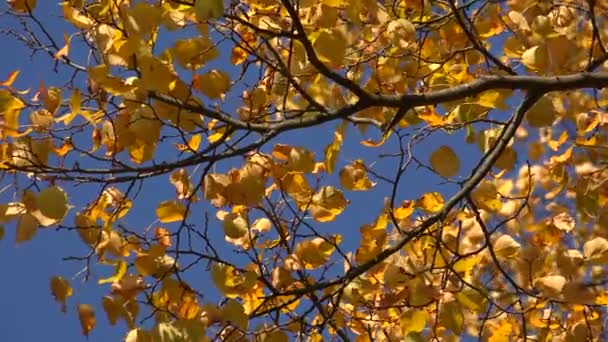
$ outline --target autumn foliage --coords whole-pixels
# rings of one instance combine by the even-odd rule
[[[39,11],[41,0],[10,0],[0,19],[2,38],[23,42],[40,63],[48,63],[64,81],[53,83],[44,80],[18,88],[19,78],[35,79],[23,65],[0,81],[0,160],[2,191],[11,194],[0,206],[0,219],[18,244],[45,237],[51,229],[78,236],[83,244],[65,252],[65,262],[78,263],[81,273],[56,275],[48,281],[60,314],[77,316],[87,337],[104,324],[123,329],[126,341],[453,341],[472,338],[487,341],[569,341],[606,340],[608,290],[608,2],[601,0],[398,0],[382,1],[360,0],[70,0],[61,2],[52,15]],[[104,288],[105,297],[74,301],[73,281]],[[54,29],[50,16],[72,27],[65,32]]]

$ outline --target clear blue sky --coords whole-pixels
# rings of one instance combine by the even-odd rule
[[[116,327],[110,327],[100,305],[102,297],[109,292],[109,286],[98,286],[95,278],[87,283],[81,283],[81,277],[71,279],[84,266],[81,262],[62,261],[62,256],[84,256],[88,251],[75,232],[57,231],[51,228],[40,230],[34,239],[19,246],[14,243],[14,223],[6,225],[6,235],[0,243],[0,266],[3,271],[3,282],[0,288],[0,325],[2,340],[24,342],[44,340],[49,341],[84,341],[75,311],[76,303],[90,303],[96,307],[98,324],[89,337],[89,341],[117,341],[122,339],[125,330],[122,322]],[[15,85],[19,89],[32,88],[34,93],[42,79],[48,85],[60,86],[66,79],[66,69],[60,67],[58,75],[52,70],[53,63],[48,56],[40,53],[30,60],[30,52],[25,46],[6,36],[0,36],[0,45],[3,51],[0,67],[0,80],[4,80],[11,71],[18,69],[22,71]],[[390,194],[386,185],[380,183],[374,191],[363,193],[346,192],[351,204],[335,222],[319,226],[322,232],[339,233],[344,236],[343,249],[352,251],[359,241],[359,227],[374,220],[382,208],[384,197]],[[174,192],[167,175],[146,182],[143,191],[136,201],[135,208],[125,221],[132,227],[144,228],[154,221],[153,210],[160,201],[173,198]],[[480,154],[474,145],[465,145],[462,134],[446,135],[440,132],[415,148],[415,155],[426,162],[430,152],[442,144],[449,144],[459,153],[463,166],[462,175],[468,175],[470,166]],[[332,123],[300,133],[290,133],[272,141],[304,146],[315,152],[318,160],[323,161],[323,148],[333,139],[332,131],[339,123]],[[439,179],[430,175],[424,170],[408,172],[396,199],[414,199],[424,192],[431,191],[454,192],[454,186],[447,188],[439,184]],[[354,127],[349,127],[349,131],[339,159],[338,168],[359,157],[371,163],[380,150],[363,147],[359,143],[361,137]],[[47,26],[57,41],[62,42],[63,32],[74,30],[61,23],[61,11],[56,1],[45,1],[39,0],[35,13]],[[68,301],[68,313],[64,315],[50,294],[49,278],[54,275],[61,275],[71,280],[75,295]],[[66,185],[70,198],[70,203],[76,206],[71,213],[92,200],[96,186],[88,186],[74,189]],[[199,269],[192,271],[191,276],[199,282],[191,284],[199,289],[212,287],[202,265]],[[374,170],[380,173],[394,174],[394,164],[381,161],[373,166]],[[212,221],[217,233],[221,253],[232,253],[232,248],[222,241],[219,221]],[[81,63],[85,63],[85,54],[77,49],[73,49],[69,54]],[[394,138],[382,148],[382,152],[396,152],[396,146]],[[172,155],[157,155],[158,159],[173,158],[175,153],[171,146],[161,151]],[[9,22],[0,17],[0,28],[6,28],[15,25],[14,21]],[[229,96],[226,108],[234,108],[241,102],[236,97],[232,104]],[[1,195],[0,199],[5,202],[12,201],[10,190]],[[336,184],[337,178],[336,173],[328,178],[328,183]],[[223,170],[233,165],[229,162],[222,165]],[[11,180],[6,177],[0,185],[4,185]],[[22,120],[27,118],[27,111],[22,114]],[[7,4],[1,3],[0,9],[4,10]],[[229,55],[225,54],[223,58],[227,62]],[[228,62],[218,64],[226,67]],[[171,44],[170,40],[161,43]],[[241,94],[233,92],[234,97]]]

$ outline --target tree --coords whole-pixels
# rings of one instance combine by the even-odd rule
[[[27,91],[15,86],[27,67],[17,68],[0,86],[2,180],[10,193],[0,208],[2,222],[14,224],[16,243],[45,238],[51,228],[80,238],[84,244],[66,252],[65,260],[78,263],[83,270],[76,274],[57,274],[49,283],[62,311],[78,316],[85,336],[98,324],[124,322],[126,341],[235,341],[340,340],[349,341],[456,340],[467,336],[487,340],[601,340],[605,337],[608,249],[608,124],[608,50],[608,5],[605,1],[457,0],[253,0],[225,2],[214,0],[68,0],[51,17],[33,0],[9,0],[2,31],[4,39],[20,40],[31,50],[35,62],[52,65],[63,82],[30,84]],[[102,287],[107,295],[78,302],[72,299],[74,281]],[[51,18],[57,13],[70,30],[55,29]]]

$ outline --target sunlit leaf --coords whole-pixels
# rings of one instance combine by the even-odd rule
[[[586,242],[583,247],[583,254],[585,258],[591,261],[599,262],[600,263],[604,263],[608,262],[608,241],[600,236]]]
[[[437,192],[429,192],[431,193],[426,193],[421,196],[416,202],[416,206],[428,212],[434,213],[439,212],[443,208],[444,202],[443,196]]]
[[[126,261],[122,260],[121,260],[116,263],[115,270],[115,274],[110,277],[97,280],[99,284],[111,283],[117,281],[118,281],[126,274],[128,265]]]
[[[177,201],[163,201],[156,209],[156,214],[161,223],[168,223],[172,222],[181,221],[185,218],[186,209],[185,205]]]
[[[353,191],[363,191],[368,190],[375,186],[375,183],[369,180],[367,170],[364,165],[362,160],[356,160],[351,164],[346,166],[340,171],[339,175],[341,184],[345,189]]]

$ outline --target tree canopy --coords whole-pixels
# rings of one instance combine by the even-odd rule
[[[62,253],[79,271],[49,278],[50,300],[57,300],[57,314],[78,317],[85,337],[106,324],[124,330],[125,341],[455,341],[461,339],[559,341],[604,340],[608,293],[608,1],[597,0],[242,0],[66,0],[47,13],[36,0],[8,0],[0,21],[1,39],[24,43],[32,58],[0,81],[0,164],[2,196],[0,207],[1,234],[26,248],[29,240],[43,239],[54,230],[83,242]],[[58,81],[40,80],[22,87],[21,79],[37,79],[26,63],[42,64],[55,71]],[[74,297],[74,282],[104,289],[103,298]]]

